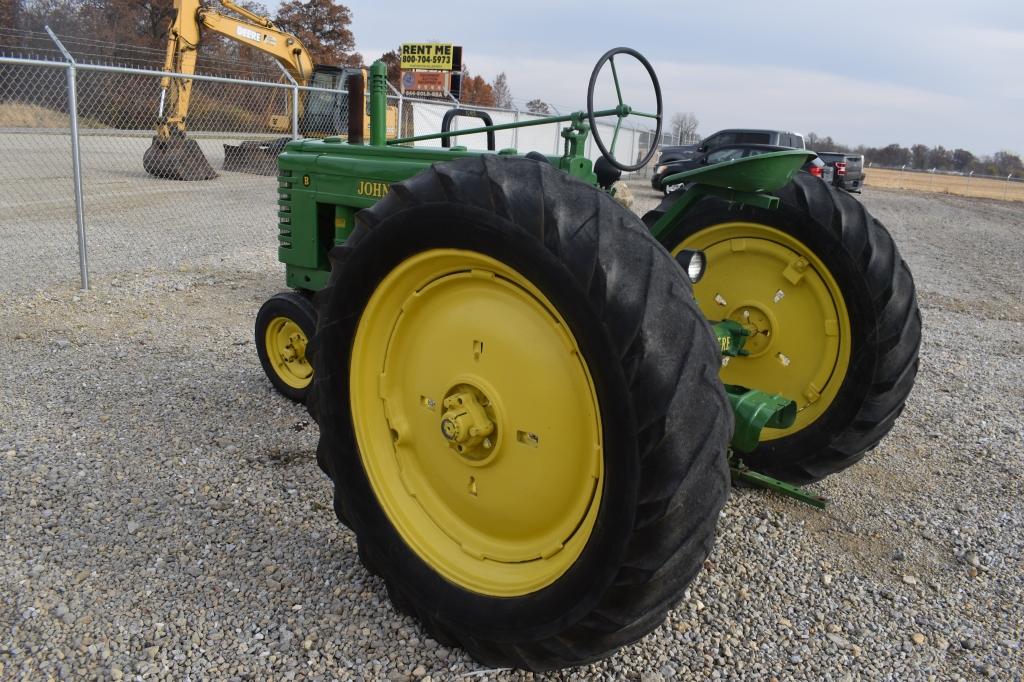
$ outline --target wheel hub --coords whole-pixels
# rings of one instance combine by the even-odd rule
[[[742,324],[751,333],[744,344],[744,350],[749,351],[749,357],[756,357],[767,351],[772,346],[775,323],[773,314],[757,303],[748,303],[738,307],[727,317]]]
[[[287,343],[281,351],[282,359],[289,362],[305,358],[305,339],[303,334],[297,332],[290,335]]]
[[[267,328],[265,336],[265,346],[269,361],[278,377],[288,385],[294,388],[305,388],[311,382],[312,368],[306,355],[308,341],[306,335],[295,321],[286,317],[277,317],[271,321]]]
[[[452,388],[447,394],[442,403],[446,410],[441,419],[441,433],[447,439],[449,448],[468,460],[477,461],[485,459],[492,453],[497,436],[492,404],[481,390],[467,384],[459,384]]]

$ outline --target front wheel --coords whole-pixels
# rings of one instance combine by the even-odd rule
[[[661,239],[673,255],[683,249],[703,249],[708,259],[707,275],[693,288],[702,310],[709,319],[734,319],[755,332],[745,344],[750,356],[729,358],[720,373],[724,382],[777,393],[798,402],[796,424],[785,430],[765,429],[758,449],[744,458],[751,467],[792,483],[810,483],[857,463],[892,427],[908,397],[917,372],[921,325],[912,276],[888,231],[848,194],[830,189],[823,181],[801,173],[777,193],[781,203],[776,211],[704,199]],[[651,225],[676,198],[671,196],[644,219]]]
[[[356,533],[362,562],[383,578],[395,606],[418,617],[436,640],[461,645],[484,664],[541,670],[583,664],[634,641],[658,626],[706,559],[729,484],[725,449],[733,422],[719,379],[716,344],[680,269],[632,215],[603,193],[543,163],[485,156],[436,165],[407,181],[394,184],[388,197],[358,215],[358,225],[347,244],[334,250],[331,282],[316,298],[321,319],[315,344],[316,403],[321,435],[318,458],[333,479],[339,515]]]
[[[316,329],[316,312],[307,296],[294,290],[275,294],[260,307],[255,324],[255,341],[259,359],[266,375],[278,392],[296,402],[304,403],[312,385],[313,367],[307,355],[307,346]]]

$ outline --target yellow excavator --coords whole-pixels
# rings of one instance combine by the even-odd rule
[[[207,30],[271,55],[298,85],[334,90],[342,89],[346,77],[360,69],[314,64],[308,51],[297,37],[281,30],[268,19],[228,0],[220,0],[221,7],[239,16],[233,16],[200,4],[200,0],[174,0],[175,17],[169,28],[164,71],[189,75],[194,73],[201,36]],[[157,129],[151,145],[144,155],[143,164],[147,172],[157,177],[179,180],[206,180],[217,176],[196,141],[186,137],[187,121],[192,91],[192,79],[164,76],[160,83],[161,89]],[[304,93],[299,103],[299,131],[301,135],[314,137],[344,133],[348,102],[346,93],[314,91]],[[288,137],[281,140],[243,142],[238,146],[225,145],[224,169],[271,175],[276,172],[276,157]],[[292,127],[290,113],[271,115],[269,125],[271,130],[286,132]],[[388,107],[387,124],[389,138],[397,135],[397,108]]]

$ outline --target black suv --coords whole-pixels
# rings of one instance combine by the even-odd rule
[[[660,179],[667,175],[680,172],[696,167],[693,162],[700,156],[697,145],[681,145],[677,146],[663,146],[651,183],[652,188],[657,191],[661,191],[667,194],[670,190],[664,187]]]
[[[717,132],[703,140],[699,148],[701,152],[712,151],[720,147],[738,145],[767,145],[785,148],[806,149],[803,136],[799,134],[787,131],[754,129],[726,129]]]

